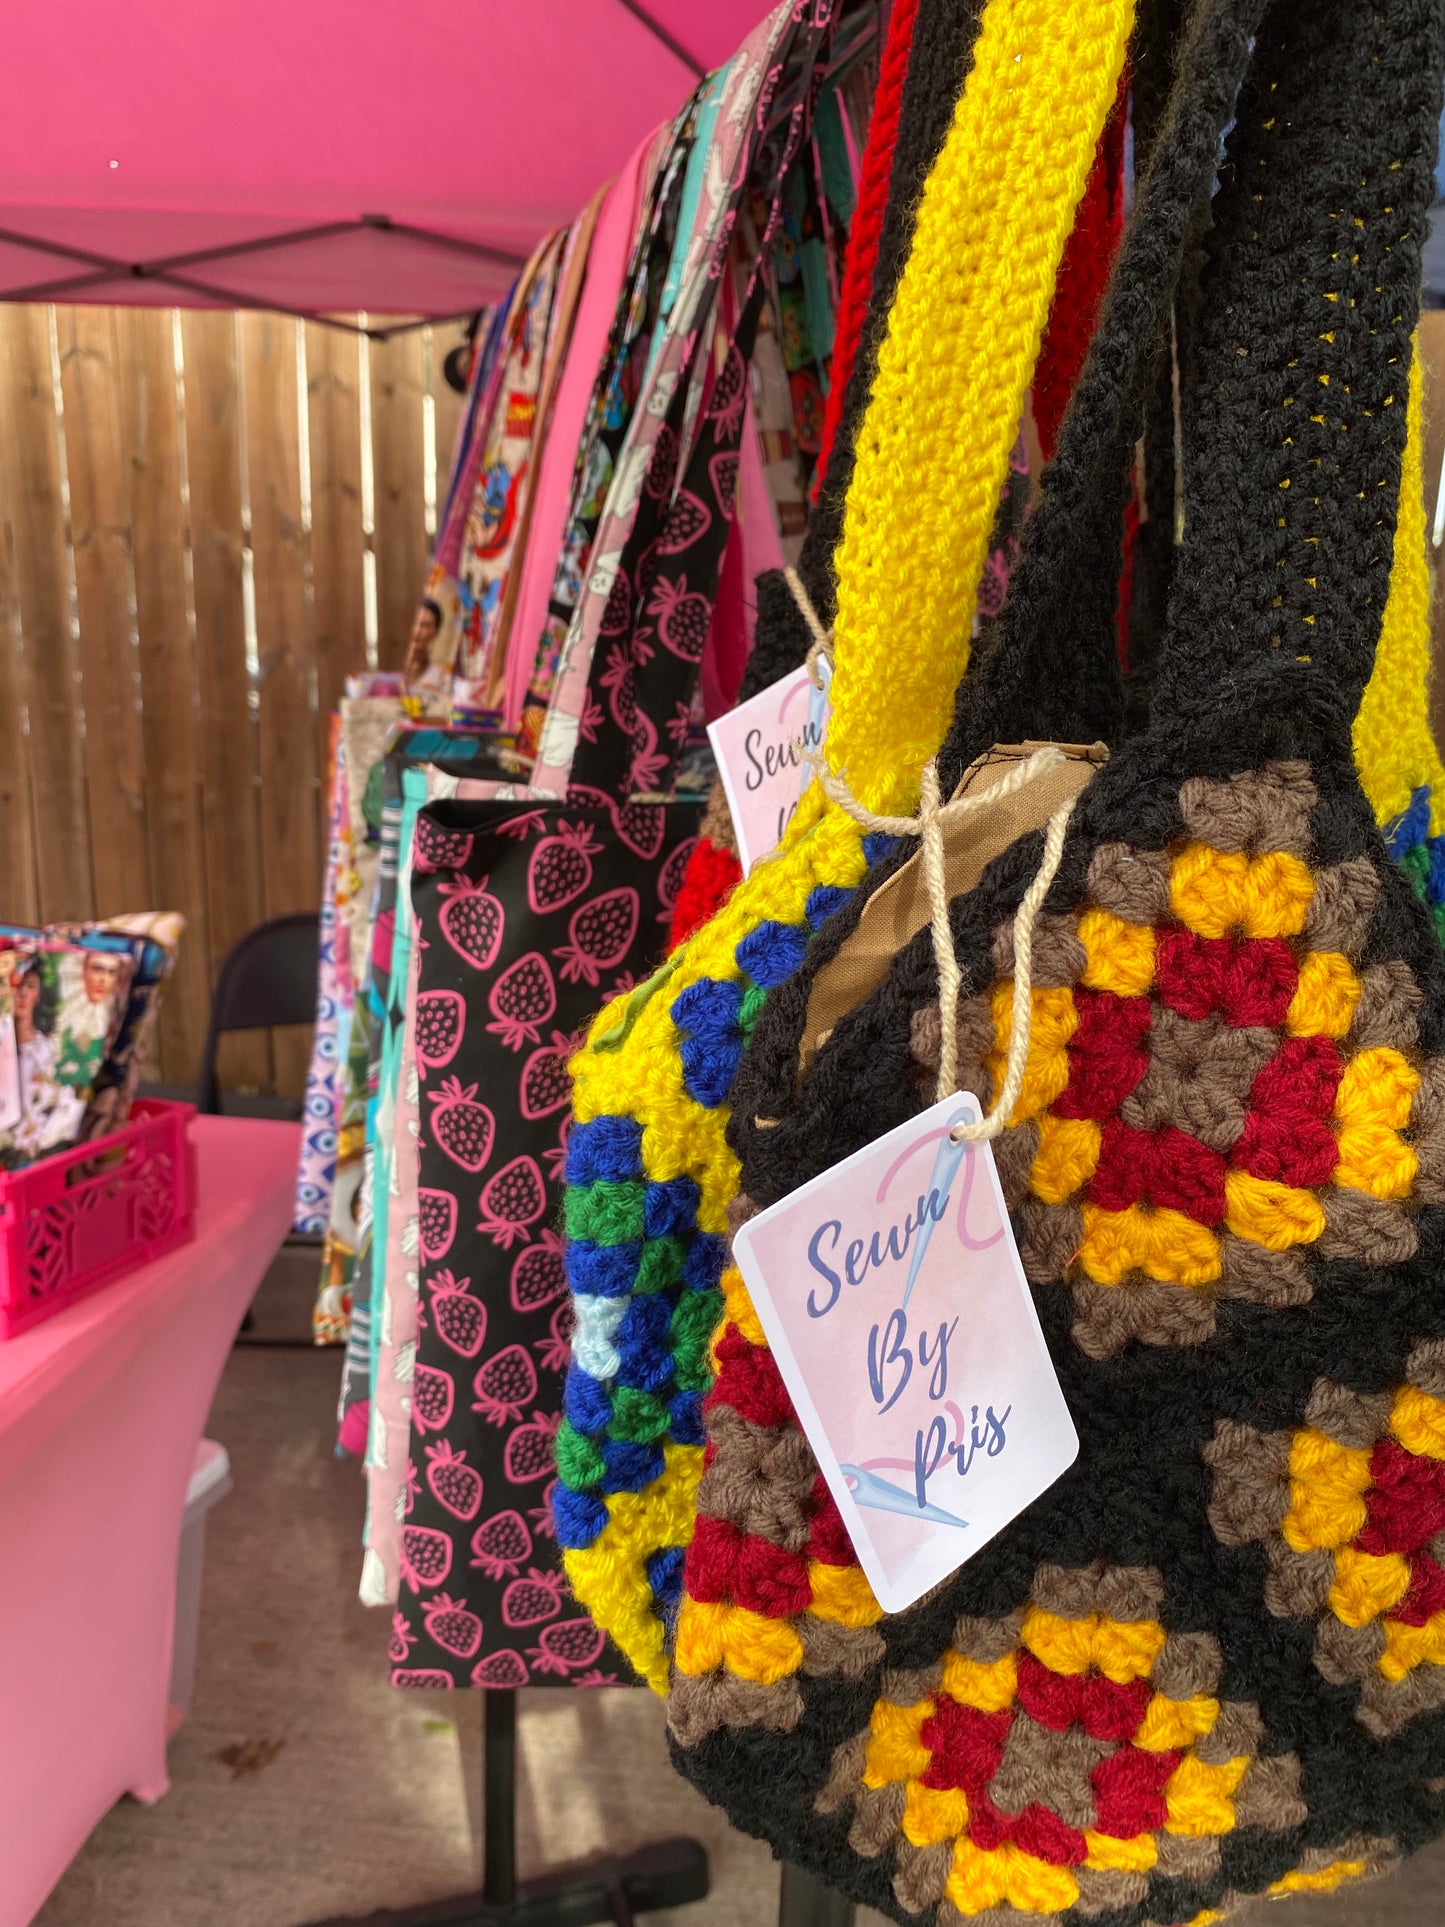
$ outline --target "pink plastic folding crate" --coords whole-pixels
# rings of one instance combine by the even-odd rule
[[[143,1100],[135,1102],[129,1121],[118,1130],[0,1176],[0,1342],[9,1338],[194,1237],[196,1192],[195,1155],[187,1133],[193,1105]]]

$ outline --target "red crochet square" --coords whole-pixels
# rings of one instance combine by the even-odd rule
[[[1199,1021],[1217,1012],[1231,1025],[1279,1028],[1285,1024],[1298,981],[1298,969],[1289,943],[1282,939],[1205,938],[1182,928],[1161,929],[1156,938],[1155,975],[1161,1001],[1184,1016]]]
[[[1149,1752],[1126,1745],[1093,1768],[1090,1778],[1096,1807],[1095,1831],[1125,1839],[1157,1831],[1167,1823],[1167,1806],[1164,1789],[1182,1757],[1177,1751]]]
[[[1379,1438],[1370,1457],[1373,1488],[1366,1499],[1367,1523],[1353,1544],[1365,1554],[1414,1553],[1427,1546],[1445,1527],[1445,1462],[1410,1454],[1394,1437]]]
[[[1090,1201],[1104,1209],[1119,1212],[1139,1203],[1178,1210],[1211,1229],[1222,1222],[1225,1215],[1225,1158],[1178,1128],[1168,1125],[1154,1133],[1133,1129],[1116,1118],[1104,1123],[1098,1163],[1089,1187]]]
[[[1055,1116],[1103,1121],[1113,1117],[1148,1070],[1147,1038],[1151,1020],[1151,1005],[1148,997],[1122,997],[1113,993],[1076,987],[1073,993],[1078,1025],[1068,1047],[1070,1070],[1068,1085],[1051,1107]]]
[[[922,1725],[920,1739],[932,1756],[922,1784],[936,1790],[964,1789],[971,1797],[982,1793],[997,1772],[1014,1714],[1009,1708],[992,1714],[961,1705],[944,1695],[938,1699],[935,1711]]]

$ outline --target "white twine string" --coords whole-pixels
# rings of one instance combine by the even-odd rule
[[[796,603],[814,639],[805,663],[810,683],[821,692],[826,692],[827,682],[824,672],[825,665],[829,677],[832,671],[832,633],[824,627],[806,589],[796,571],[791,567],[785,567],[783,573]]]
[[[1068,761],[1062,750],[1050,744],[1033,753],[990,788],[943,803],[935,758],[921,772],[919,814],[907,817],[878,815],[855,799],[843,775],[832,771],[819,751],[806,758],[828,796],[867,832],[919,838],[940,996],[941,1035],[937,1101],[952,1097],[957,1089],[957,1018],[963,980],[950,925],[945,860],[945,832],[948,825],[1002,801]],[[1037,915],[1058,870],[1075,797],[1070,798],[1048,819],[1041,865],[1020,904],[1014,927],[1014,984],[1011,1027],[1005,1077],[996,1102],[981,1121],[956,1125],[950,1134],[955,1142],[992,1140],[1006,1127],[1017,1102],[1027,1064],[1031,1027],[1032,951]],[[817,656],[829,652],[829,639],[796,572],[785,570],[791,591],[816,640],[808,660],[811,678]]]

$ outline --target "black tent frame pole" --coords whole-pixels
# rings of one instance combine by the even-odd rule
[[[516,1699],[514,1691],[486,1692],[484,1704],[483,1796],[485,1814],[483,1848],[483,1898],[494,1906],[509,1907],[516,1900]],[[510,1817],[512,1824],[494,1824],[498,1815]]]
[[[638,0],[618,0],[619,4],[639,22],[653,37],[700,81],[707,77],[707,69]]]

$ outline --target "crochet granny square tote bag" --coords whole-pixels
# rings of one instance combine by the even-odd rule
[[[1138,222],[1178,156],[1177,189],[1214,147],[1218,87],[1247,57],[1182,359],[1184,526],[1148,725],[1082,783],[1038,918],[1020,912],[1041,865],[1040,832],[1008,845],[949,908],[962,1000],[947,1024],[929,930],[899,953],[879,990],[807,1042],[789,991],[768,1006],[733,1094],[744,1191],[734,1217],[771,1203],[931,1102],[950,1030],[958,1084],[979,1094],[1036,1308],[1081,1441],[1073,1469],[943,1585],[902,1615],[884,1616],[870,1595],[735,1273],[706,1416],[710,1450],[678,1618],[671,1714],[678,1764],[741,1825],[899,1920],[1196,1922],[1249,1895],[1326,1889],[1386,1865],[1445,1826],[1445,1093],[1445,971],[1428,914],[1386,849],[1356,770],[1351,734],[1380,641],[1394,550],[1420,533],[1397,509],[1445,42],[1440,0],[1260,7],[1223,3],[1203,11],[1181,53],[1183,101],[1161,131],[1076,411],[1092,402],[1139,259]],[[980,679],[951,746],[966,766],[1000,743],[1018,658]],[[1141,302],[1139,340],[1158,323]]]
[[[1063,10],[1045,0],[988,0],[948,139],[929,176],[880,358],[862,438],[871,453],[853,482],[840,552],[836,660],[829,752],[874,809],[912,801],[922,765],[942,740],[967,645],[971,609],[1060,258],[1117,84],[1132,17],[1132,0],[1087,0]],[[762,997],[798,963],[810,926],[867,867],[860,827],[813,784],[802,799],[780,853],[752,871],[717,917],[680,947],[646,984],[602,1014],[573,1064],[575,1118],[568,1155],[567,1269],[577,1315],[578,1346],[599,1368],[572,1367],[558,1442],[557,1528],[575,1594],[659,1692],[666,1687],[663,1613],[675,1602],[703,1456],[701,1430],[673,1426],[673,1398],[712,1383],[708,1343],[722,1311],[716,1285],[738,1166],[724,1139],[728,1089]],[[644,1213],[653,1193],[693,1200],[687,1212],[671,1206],[657,1236]],[[642,1199],[641,1235],[613,1212],[619,1196]],[[911,464],[938,480],[937,494],[916,498],[907,481]],[[874,543],[869,526],[898,532],[898,542]]]

